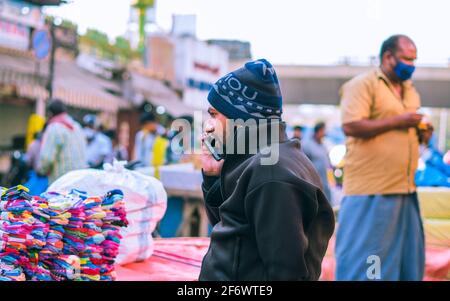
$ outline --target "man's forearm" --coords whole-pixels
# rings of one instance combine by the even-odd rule
[[[372,120],[366,119],[345,124],[343,126],[344,133],[348,136],[366,139],[374,137],[378,135],[397,128],[398,126],[396,118],[385,118],[387,119]]]

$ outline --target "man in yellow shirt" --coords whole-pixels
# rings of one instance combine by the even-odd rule
[[[419,146],[417,134],[415,129],[423,116],[416,113],[420,105],[420,98],[410,79],[415,69],[414,65],[417,55],[415,43],[408,37],[403,35],[394,35],[383,42],[380,54],[380,67],[358,76],[345,83],[341,90],[341,106],[343,129],[347,137],[347,151],[344,170],[344,197],[339,214],[339,222],[336,245],[337,271],[336,280],[421,280],[424,272],[424,237],[414,179],[417,167]]]

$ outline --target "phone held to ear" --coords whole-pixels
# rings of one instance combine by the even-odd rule
[[[216,138],[210,135],[209,135],[204,139],[204,143],[207,148],[212,155],[215,160],[218,161],[222,160],[224,157],[224,155],[223,154],[219,154],[218,150],[215,146],[216,142]]]

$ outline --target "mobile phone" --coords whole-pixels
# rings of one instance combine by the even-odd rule
[[[225,157],[221,154],[220,154],[215,146],[216,142],[216,138],[210,135],[209,135],[204,139],[204,143],[207,148],[212,155],[215,160],[218,161],[222,160]]]

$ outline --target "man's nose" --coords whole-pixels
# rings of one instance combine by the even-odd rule
[[[209,120],[207,122],[206,120],[205,127],[205,132],[209,134],[210,133],[214,132],[215,130],[214,122],[213,122]]]

